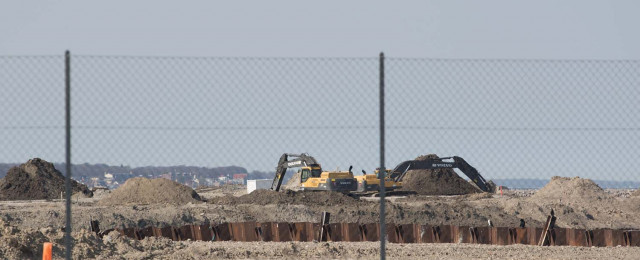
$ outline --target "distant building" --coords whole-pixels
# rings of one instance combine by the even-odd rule
[[[199,187],[200,185],[200,180],[194,175],[192,182],[192,187],[195,188]]]
[[[250,193],[258,189],[269,189],[271,188],[272,180],[268,179],[261,179],[257,180],[248,180],[247,183],[247,193]]]
[[[106,172],[105,171],[104,177],[104,181],[107,186],[111,188],[114,183],[114,175],[110,173]]]
[[[100,179],[97,177],[92,177],[90,180],[89,184],[91,185],[88,185],[94,187],[98,186],[102,186],[100,182]]]
[[[245,184],[245,180],[247,179],[247,174],[234,174],[232,183],[235,184]]]
[[[243,179],[243,180],[247,178],[247,174],[234,174],[233,177],[233,179]]]

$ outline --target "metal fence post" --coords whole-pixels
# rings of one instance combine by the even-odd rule
[[[71,151],[70,147],[71,145],[70,102],[70,84],[71,80],[70,75],[70,52],[67,50],[65,54],[65,106],[66,114],[65,118],[66,140],[66,167],[65,190],[66,213],[65,238],[65,255],[66,259],[72,259],[72,242],[71,233],[72,229],[71,218]]]
[[[385,213],[385,181],[386,171],[385,164],[384,135],[385,126],[384,119],[384,55],[381,51],[380,56],[380,72],[379,70],[380,78],[380,89],[379,91],[380,97],[379,96],[380,101],[380,168],[378,174],[380,181],[380,259],[384,260],[386,256],[385,245],[386,236]]]

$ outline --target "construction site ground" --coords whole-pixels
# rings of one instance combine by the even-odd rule
[[[106,259],[163,259],[252,258],[378,258],[380,244],[371,242],[233,242],[175,241],[162,237],[147,237],[141,240],[135,240],[113,231],[100,235],[89,231],[91,221],[99,221],[100,230],[245,222],[320,222],[322,211],[331,213],[330,223],[378,223],[380,205],[375,193],[351,194],[323,191],[296,191],[295,187],[278,192],[270,190],[257,190],[247,195],[245,185],[200,188],[195,190],[173,181],[161,179],[131,178],[115,190],[89,190],[83,185],[73,181],[72,216],[74,246],[73,259],[101,258]],[[553,177],[546,186],[538,190],[512,190],[502,189],[502,193],[482,193],[468,188],[468,184],[453,172],[439,171],[414,172],[413,182],[422,184],[407,190],[409,185],[387,197],[385,222],[397,224],[445,225],[486,227],[490,220],[496,227],[518,227],[522,218],[528,227],[542,227],[551,211],[555,212],[557,228],[640,230],[640,193],[636,190],[603,190],[591,180],[580,178]],[[65,220],[65,201],[58,197],[64,189],[63,176],[50,163],[36,158],[10,170],[5,178],[0,179],[0,259],[40,259],[43,242],[54,242],[54,258],[64,257],[63,239]],[[508,245],[504,246],[457,243],[441,244],[396,244],[390,243],[386,254],[393,259],[600,259],[604,258],[635,259],[640,255],[640,247],[589,247]],[[441,187],[440,195],[432,194],[439,189],[429,187]]]
[[[102,205],[98,202],[117,191],[97,193],[91,198],[75,196],[72,204],[74,235],[77,239],[75,255],[81,258],[93,257],[154,258],[204,258],[211,257],[234,258],[328,257],[333,258],[372,258],[378,254],[378,244],[366,242],[349,243],[261,242],[227,242],[173,241],[161,238],[148,238],[142,241],[136,241],[113,233],[102,239],[87,231],[91,220],[98,220],[102,229],[128,227],[158,226],[247,221],[268,222],[320,222],[321,211],[331,212],[331,222],[373,223],[379,220],[379,198],[368,196],[349,196],[340,193],[260,190],[247,195],[244,186],[229,187],[196,189],[203,201],[189,202],[185,204],[157,203],[133,205],[129,202],[118,205]],[[488,218],[497,226],[517,227],[522,217],[528,226],[542,226],[551,209],[555,210],[558,227],[577,228],[623,228],[640,229],[640,197],[633,194],[634,190],[603,190],[585,185],[579,194],[565,194],[548,186],[540,190],[506,190],[502,195],[485,193],[449,196],[406,195],[388,197],[386,221],[398,224],[413,223],[444,225],[486,226]],[[41,243],[50,238],[61,248],[65,213],[64,201],[59,200],[0,201],[1,232],[0,237],[0,254],[7,258],[38,256]],[[447,259],[474,258],[509,259],[560,259],[612,257],[617,258],[635,258],[640,252],[640,248],[599,248],[473,245],[467,244],[390,244],[388,254],[392,258]],[[559,178],[551,181],[582,181],[578,178]]]

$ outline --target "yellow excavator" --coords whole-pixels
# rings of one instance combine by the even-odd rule
[[[402,188],[402,181],[404,177],[409,170],[429,169],[457,168],[465,174],[472,182],[476,187],[485,192],[492,192],[493,187],[481,176],[477,170],[466,162],[463,158],[456,156],[450,157],[431,158],[424,160],[413,160],[405,161],[399,164],[392,170],[386,169],[385,174],[385,186],[386,190],[392,190]],[[378,168],[373,174],[368,174],[363,170],[364,175],[354,176],[358,183],[356,188],[357,192],[376,191],[380,190],[380,172]],[[454,160],[452,161],[445,161],[447,160]]]
[[[276,172],[271,189],[275,191],[279,191],[284,177],[288,168],[301,168],[297,171],[300,175],[300,190],[323,190],[330,191],[351,192],[356,190],[357,184],[350,166],[349,171],[323,171],[319,163],[311,156],[305,153],[299,154],[289,154],[285,153],[281,157],[276,168]]]
[[[378,191],[380,184],[380,174],[379,167],[375,169],[374,174],[367,174],[366,171],[362,170],[363,175],[355,176],[357,184],[356,192]],[[395,180],[390,177],[392,170],[386,169],[385,176],[384,174],[385,180],[385,184],[386,190],[391,190],[399,188],[403,185],[401,181],[396,182]]]

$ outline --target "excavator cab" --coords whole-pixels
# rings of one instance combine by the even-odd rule
[[[306,181],[310,178],[318,178],[321,176],[322,170],[320,166],[318,165],[314,165],[307,167],[303,167],[298,170],[298,172],[300,172],[301,179],[301,183],[307,182]]]
[[[382,177],[380,175],[380,169],[378,166],[374,172],[377,178],[378,178]],[[386,169],[384,177],[387,178],[389,178],[389,176],[392,170],[390,169]]]

